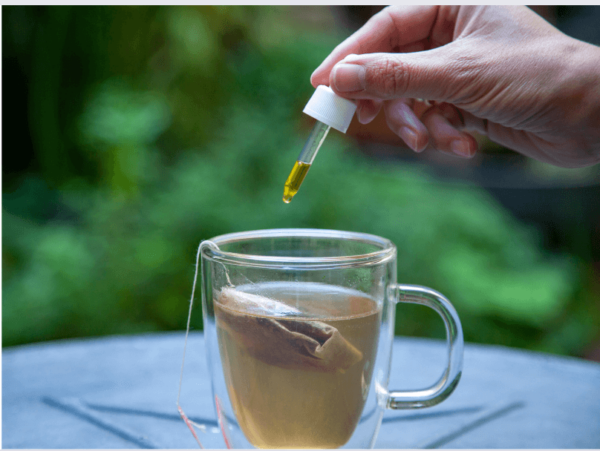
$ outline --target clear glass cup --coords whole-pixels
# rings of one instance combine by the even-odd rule
[[[227,447],[235,448],[373,448],[385,409],[412,409],[432,406],[445,400],[457,386],[462,371],[463,337],[460,321],[454,308],[442,294],[425,287],[397,284],[396,247],[387,239],[367,234],[327,230],[301,229],[276,229],[227,234],[203,242],[201,246],[202,303],[206,351],[217,415]],[[443,374],[433,386],[416,391],[396,391],[388,389],[394,332],[395,307],[398,302],[417,303],[433,308],[443,318],[447,334],[448,362]]]

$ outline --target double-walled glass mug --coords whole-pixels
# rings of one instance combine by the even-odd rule
[[[397,250],[390,240],[367,234],[326,230],[299,229],[275,229],[228,234],[203,242],[200,249],[202,265],[202,300],[206,349],[216,410],[226,444],[233,448],[373,448],[385,409],[411,409],[432,406],[446,399],[456,387],[461,375],[463,348],[462,328],[455,309],[443,295],[429,288],[397,284],[396,264]],[[395,307],[398,302],[417,303],[433,308],[443,318],[447,334],[448,356],[447,368],[434,386],[416,391],[393,391],[388,389],[394,329]]]

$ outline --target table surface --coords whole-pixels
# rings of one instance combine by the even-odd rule
[[[177,413],[176,402],[183,347],[183,333],[168,333],[52,342],[5,349],[2,357],[3,395],[2,435],[4,448],[197,448],[197,444]],[[462,379],[453,395],[442,404],[426,409],[386,412],[375,448],[600,448],[600,364],[574,359],[493,346],[466,344]],[[206,448],[224,448],[224,442],[218,430],[207,375],[202,334],[191,334],[188,345],[181,403],[188,416],[207,425],[207,432],[198,435]],[[395,338],[390,389],[413,389],[426,387],[436,381],[445,363],[445,342],[411,338]]]

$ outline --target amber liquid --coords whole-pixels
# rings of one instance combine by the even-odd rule
[[[380,309],[374,300],[358,292],[323,284],[301,283],[266,283],[252,286],[253,292],[298,308],[304,312],[299,316],[287,317],[251,314],[256,317],[274,319],[285,327],[300,331],[299,322],[318,322],[321,326],[325,323],[336,328],[357,356],[349,368],[329,370],[316,370],[310,367],[285,368],[256,357],[256,339],[251,345],[237,334],[232,333],[220,319],[227,308],[215,301],[219,347],[229,395],[237,421],[249,442],[259,448],[338,448],[347,443],[354,431],[361,415],[368,393],[374,366],[379,335]],[[254,329],[252,334],[261,335]],[[263,346],[272,346],[271,342]]]
[[[296,162],[285,183],[284,188],[283,201],[289,204],[298,191],[311,165],[308,163],[297,161]]]

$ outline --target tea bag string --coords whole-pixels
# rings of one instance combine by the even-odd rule
[[[215,250],[219,250],[218,246],[213,242],[209,240],[205,240],[200,243],[196,257],[195,271],[187,321],[183,355],[179,383],[177,402],[177,407],[181,417],[192,433],[200,448],[204,449],[195,431],[193,426],[197,427],[201,430],[206,431],[206,426],[192,421],[186,415],[180,405],[181,390],[184,370],[186,352],[192,312],[199,268],[203,272],[203,267],[202,260],[200,259],[203,248],[209,247]],[[228,284],[232,286],[227,270],[225,267],[225,272]]]

